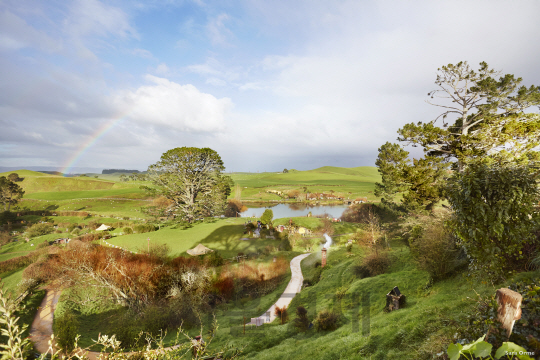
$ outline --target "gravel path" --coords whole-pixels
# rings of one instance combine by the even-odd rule
[[[285,290],[279,299],[262,315],[256,318],[251,318],[250,325],[255,325],[259,326],[265,323],[272,322],[276,318],[275,311],[276,306],[280,307],[280,308],[288,306],[296,294],[300,292],[303,284],[303,276],[300,264],[303,259],[310,255],[309,253],[297,256],[291,260],[290,266],[291,268],[291,279]]]

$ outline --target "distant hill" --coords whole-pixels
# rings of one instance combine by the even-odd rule
[[[0,172],[16,172],[13,170],[22,169],[31,170],[40,172],[43,171],[58,171],[62,170],[62,167],[54,166],[20,166],[14,167],[4,166],[0,166]],[[103,168],[83,167],[74,167],[69,169],[70,173],[101,173]]]
[[[7,176],[12,173],[16,173],[22,178],[28,177],[45,176],[53,176],[50,174],[29,170],[20,169],[17,169],[13,170],[0,173],[0,176]]]
[[[116,169],[104,169],[102,172],[102,174],[106,174],[121,173],[130,173],[128,174],[136,173],[140,173],[140,171],[138,170],[134,170]]]

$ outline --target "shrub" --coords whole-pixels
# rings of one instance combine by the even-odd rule
[[[55,229],[53,225],[48,223],[38,223],[40,224],[35,224],[28,228],[27,232],[29,237],[35,237],[53,233]]]
[[[223,258],[218,252],[214,251],[204,256],[204,260],[207,265],[215,267],[222,266],[224,262]]]
[[[291,251],[292,249],[291,243],[290,243],[289,239],[285,238],[286,239],[283,239],[279,245],[279,250],[284,251]]]
[[[352,247],[353,247],[352,243],[348,243],[346,246],[346,249],[348,253],[351,253],[352,251]]]
[[[155,226],[152,224],[138,224],[134,226],[133,230],[137,233],[143,233],[152,232],[156,230],[156,226]]]
[[[276,305],[274,313],[280,320],[280,322],[282,325],[286,323],[288,320],[288,316],[287,307],[285,306],[281,307],[281,308]]]
[[[12,239],[11,235],[7,232],[0,231],[0,246],[11,242],[12,240]]]
[[[421,269],[427,271],[435,282],[436,281],[443,279],[454,273],[456,269],[466,264],[465,258],[460,259],[461,250],[456,245],[455,237],[443,227],[442,220],[429,225],[425,228],[421,236],[411,243],[411,252],[416,261]]]
[[[74,350],[75,346],[75,340],[78,332],[79,324],[77,319],[74,314],[70,312],[66,312],[60,317],[55,319],[55,334],[56,342],[57,346],[61,349],[64,354],[70,354]]]
[[[371,276],[370,270],[365,265],[361,264],[355,264],[352,269],[354,274],[361,279],[366,278]]]
[[[307,311],[303,306],[299,306],[298,308],[297,306],[296,313],[297,317],[292,321],[293,326],[295,327],[298,332],[304,332],[308,330],[310,322],[307,315]]]
[[[126,234],[132,234],[133,232],[132,228],[130,227],[127,227],[123,228],[123,233]]]
[[[373,252],[365,257],[364,258],[361,265],[365,267],[368,271],[370,276],[376,276],[385,273],[388,269],[391,262],[387,252],[380,251],[378,252]]]
[[[315,329],[318,331],[329,331],[337,329],[339,319],[339,315],[326,309],[319,312],[314,322]]]
[[[535,176],[531,174],[531,167],[524,165],[517,165],[505,162],[488,164],[485,162],[479,161],[468,164],[463,173],[456,174],[447,189],[449,201],[454,211],[455,219],[452,223],[453,229],[462,242],[467,254],[473,259],[472,270],[477,270],[492,278],[502,278],[508,270],[526,270],[531,250],[538,241],[533,234],[533,230],[537,225],[540,215],[537,206],[540,199],[540,190]]]
[[[75,228],[71,233],[74,235],[79,235],[81,231],[81,229],[77,228]]]

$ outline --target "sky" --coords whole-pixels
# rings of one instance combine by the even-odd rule
[[[493,68],[522,77],[525,85],[540,85],[540,1],[457,0],[419,1],[217,0],[109,0],[0,0],[0,166],[48,166],[67,171],[79,167],[113,168],[145,170],[169,149],[186,146],[210,147],[220,154],[228,171],[280,171],[285,168],[305,170],[327,165],[348,167],[374,166],[379,147],[387,141],[396,142],[397,130],[407,123],[433,120],[441,110],[426,103],[428,91],[434,90],[438,67],[467,60],[475,69],[484,60]]]

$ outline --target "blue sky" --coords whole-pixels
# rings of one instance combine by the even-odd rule
[[[439,110],[425,103],[428,91],[433,90],[437,67],[464,60],[476,66],[482,60],[497,69],[523,77],[526,84],[540,84],[539,62],[540,1],[278,1],[247,0],[227,1],[146,1],[50,0],[46,1],[0,0],[0,166],[62,166],[75,158],[74,166],[83,167],[145,169],[169,149],[182,146],[212,147],[222,156],[228,171],[273,171],[285,168],[310,169],[325,165],[352,166],[374,165],[379,145],[396,139],[396,130],[408,122],[432,120]]]

